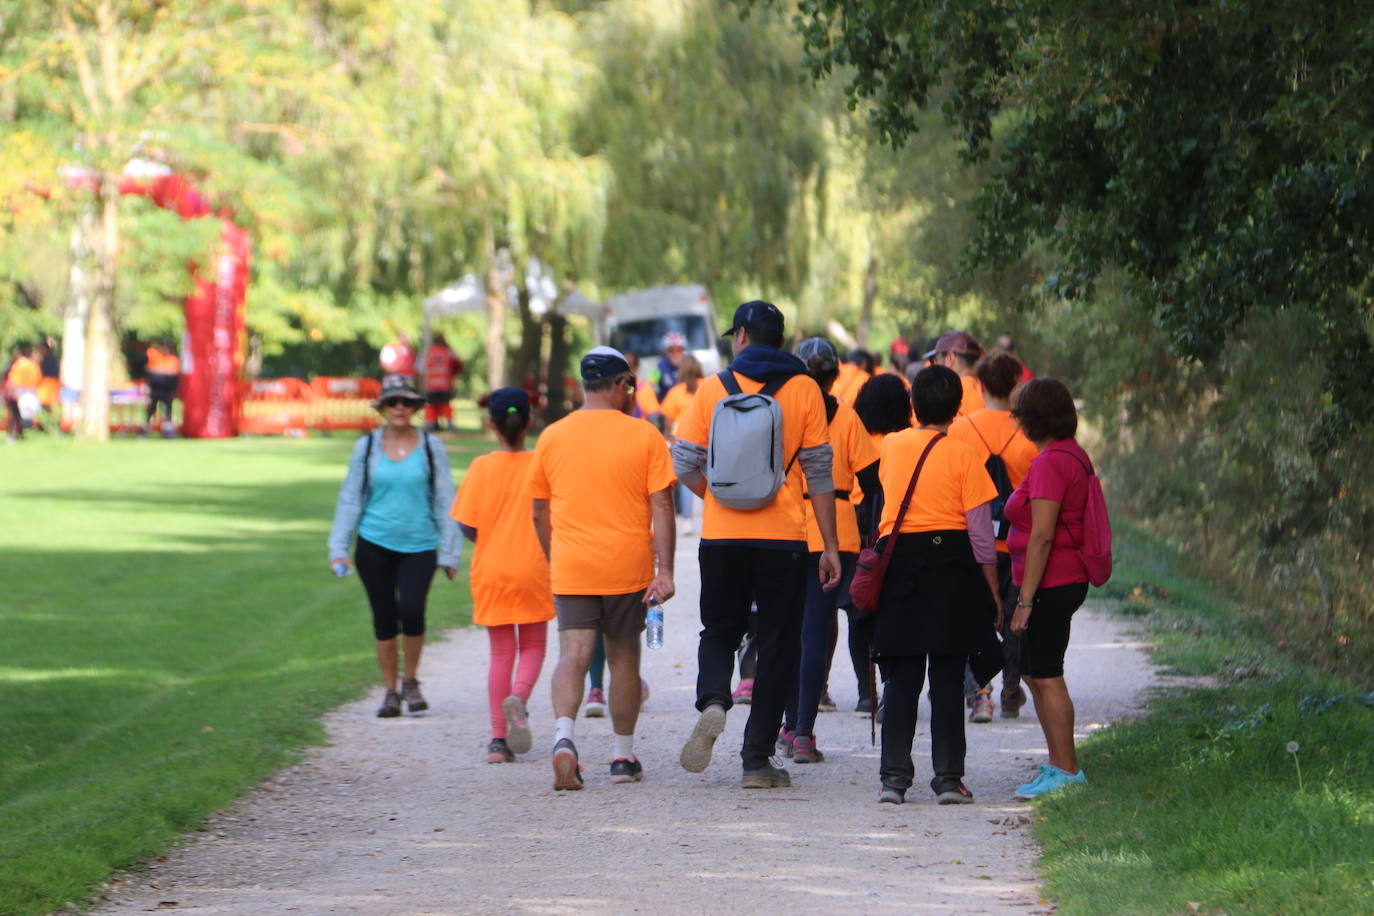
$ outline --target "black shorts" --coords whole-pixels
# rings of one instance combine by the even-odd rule
[[[425,392],[425,400],[428,405],[437,407],[445,405],[452,401],[454,397],[454,390],[450,388],[442,390],[433,390]]]
[[[1021,637],[1021,674],[1033,678],[1063,677],[1065,656],[1070,637],[1071,619],[1086,598],[1088,582],[1037,589],[1027,630]],[[1008,614],[1015,609],[1014,596]]]

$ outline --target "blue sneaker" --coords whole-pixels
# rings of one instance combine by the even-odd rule
[[[1030,783],[1017,787],[1016,796],[1023,798],[1035,798],[1074,784],[1087,784],[1086,776],[1081,769],[1076,774],[1070,774],[1056,767],[1046,765],[1042,765],[1042,770],[1039,776]]]

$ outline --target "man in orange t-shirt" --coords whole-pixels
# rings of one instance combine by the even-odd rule
[[[984,392],[985,408],[954,420],[947,432],[951,438],[972,446],[985,464],[993,454],[1002,458],[1012,490],[1020,485],[1039,451],[1024,435],[1010,413],[1010,398],[1019,381],[1022,365],[1016,357],[1002,350],[995,350],[980,359],[974,370]],[[1002,713],[1003,718],[1016,718],[1027,697],[1020,686],[1020,637],[1011,631],[1007,619],[1002,632],[1005,665],[1003,670]],[[979,689],[974,681],[971,670],[966,673],[966,698],[972,709],[970,722],[990,722],[996,708],[991,695],[991,687]],[[1005,537],[996,540],[999,591],[1004,603],[1010,600],[1012,585],[1011,561]],[[1005,499],[1008,493],[998,494]]]
[[[643,769],[632,748],[641,699],[639,634],[644,630],[646,605],[672,598],[675,533],[671,488],[675,480],[667,446],[660,432],[647,422],[628,416],[637,383],[623,354],[608,347],[596,347],[580,361],[585,398],[582,408],[549,426],[537,441],[529,485],[538,537],[549,561],[560,640],[560,656],[551,684],[556,718],[553,760],[556,791],[581,789],[582,781],[573,727],[599,631],[603,633],[611,677],[611,718],[616,740],[610,775],[614,782],[639,781]]]
[[[938,339],[933,349],[923,356],[934,365],[944,366],[958,373],[963,391],[963,397],[957,415],[962,417],[984,407],[982,389],[972,370],[983,354],[983,347],[965,331],[950,331]]]
[[[840,570],[836,532],[832,453],[822,392],[798,358],[780,349],[784,335],[784,317],[773,304],[755,300],[738,307],[729,332],[735,357],[728,369],[703,380],[692,403],[677,426],[673,452],[674,467],[683,483],[706,500],[699,552],[702,630],[699,647],[696,707],[701,714],[679,760],[690,773],[705,770],[730,706],[734,654],[749,627],[751,601],[756,607],[757,670],[742,752],[744,788],[767,788],[791,785],[788,773],[769,763],[781,722],[791,670],[798,657],[807,537],[803,494],[808,492],[823,543],[817,574],[827,590],[838,585]],[[707,486],[712,474],[707,458],[728,451],[730,444],[712,440],[715,406],[727,396],[726,378],[743,394],[770,390],[782,414],[781,440],[786,479],[770,503],[748,510],[725,507]]]

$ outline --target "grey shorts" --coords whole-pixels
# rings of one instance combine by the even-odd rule
[[[637,637],[645,628],[646,605],[642,602],[646,591],[642,589],[633,593],[621,595],[591,596],[581,595],[554,595],[554,601],[559,630],[586,629],[600,629],[608,637]]]

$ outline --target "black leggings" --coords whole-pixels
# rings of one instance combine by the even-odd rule
[[[355,564],[372,608],[375,636],[378,641],[394,639],[399,631],[407,636],[422,636],[425,632],[425,608],[427,596],[437,565],[437,552],[432,550],[410,553],[400,553],[358,537],[355,555]]]

